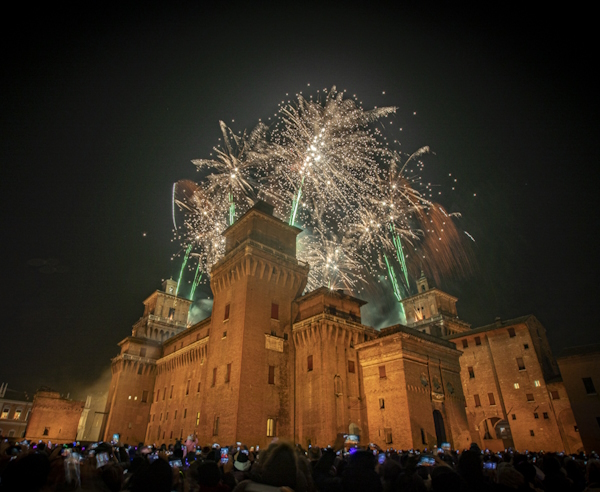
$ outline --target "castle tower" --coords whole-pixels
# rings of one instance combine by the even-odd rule
[[[294,348],[291,342],[292,302],[305,289],[309,265],[300,264],[296,258],[296,237],[301,230],[288,225],[272,216],[272,206],[260,201],[223,233],[226,241],[226,255],[212,267],[211,286],[214,296],[210,334],[207,350],[207,365],[204,374],[199,432],[199,436],[221,442],[241,441],[250,444],[266,445],[275,436],[293,437],[293,414]]]
[[[339,291],[335,291],[322,287],[296,300],[294,309],[296,313],[293,328],[293,339],[296,351],[296,424],[295,441],[305,446],[312,445],[325,446],[334,442],[338,433],[362,436],[363,440],[368,435],[367,420],[361,369],[355,345],[377,338],[377,331],[361,324],[360,308],[366,302]]]
[[[425,274],[421,271],[421,276],[417,281],[417,294],[401,300],[406,317],[407,326],[417,329],[421,332],[440,337],[463,332],[470,329],[470,325],[458,318],[456,307],[457,298],[435,287],[430,287]]]
[[[132,444],[144,441],[149,418],[149,414],[153,396],[156,373],[156,362],[162,355],[162,342],[184,331],[187,326],[188,313],[191,301],[175,296],[176,282],[170,279],[163,282],[163,291],[157,290],[144,301],[144,314],[132,327],[132,336],[126,338],[119,343],[121,350],[120,354],[112,360],[111,369],[112,375],[106,407],[107,419],[100,434],[108,442],[118,433],[120,442]]]

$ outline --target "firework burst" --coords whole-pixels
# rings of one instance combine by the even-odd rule
[[[334,88],[324,93],[323,100],[298,97],[297,103],[280,104],[278,120],[270,129],[260,123],[252,132],[237,136],[221,121],[222,144],[214,149],[217,158],[193,160],[198,169],[208,173],[202,186],[184,180],[175,186],[174,205],[185,214],[183,224],[176,229],[187,256],[198,258],[197,271],[209,272],[211,266],[223,253],[221,234],[227,224],[234,223],[236,211],[244,213],[259,197],[272,203],[278,217],[304,229],[298,244],[298,257],[311,266],[307,289],[325,286],[359,292],[372,282],[373,276],[386,268],[396,296],[399,300],[411,293],[410,280],[423,269],[438,281],[443,274],[465,274],[469,268],[469,255],[465,253],[463,238],[453,221],[454,216],[431,200],[431,187],[419,178],[424,165],[420,158],[430,151],[426,146],[409,156],[389,147],[382,131],[381,119],[395,114],[396,107],[379,108],[367,111]]]

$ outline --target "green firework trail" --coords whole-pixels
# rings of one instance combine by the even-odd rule
[[[184,259],[182,264],[178,281],[175,295],[177,296],[178,295],[178,291],[180,286],[183,275],[184,269],[187,263],[190,253],[192,249],[193,245],[191,242],[188,247],[184,256]]]
[[[396,275],[393,268],[388,259],[386,254],[384,253],[384,257],[387,267],[389,274],[390,279],[392,283],[394,294],[399,302],[402,298],[401,293],[397,279]]]
[[[293,200],[292,207],[292,211],[290,215],[289,224],[289,225],[294,226],[294,224],[296,217],[298,208],[302,194],[302,187],[304,182],[305,176],[303,175],[297,195]]]
[[[233,225],[235,218],[235,204],[234,202],[232,193],[229,193],[229,226]]]
[[[200,269],[200,261],[198,261],[198,263],[196,271],[194,280],[192,286],[192,288],[189,299],[193,302],[193,298],[195,291],[201,280],[203,273]]]
[[[395,232],[394,224],[390,224],[390,230],[392,234],[392,239],[396,249],[396,255],[401,267],[402,272],[403,272],[406,289],[407,294],[410,295],[410,287],[407,270],[405,258],[402,247],[400,235]]]

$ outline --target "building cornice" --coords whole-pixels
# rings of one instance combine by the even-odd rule
[[[200,347],[208,343],[209,339],[208,335],[201,339],[183,347],[182,348],[162,357],[156,361],[157,366],[161,366],[180,356],[184,355],[195,350]]]

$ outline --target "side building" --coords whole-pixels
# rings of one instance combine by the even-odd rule
[[[582,448],[581,438],[575,427],[575,422],[569,399],[556,362],[551,352],[544,328],[536,318],[532,315],[505,321],[498,319],[493,324],[474,329],[469,332],[448,336],[463,352],[461,359],[461,376],[467,404],[467,413],[473,438],[484,448],[499,450],[510,446],[517,449],[576,452]]]
[[[576,421],[577,429],[587,453],[600,450],[600,396],[598,392],[600,388],[600,344],[565,348],[557,360]]]
[[[85,401],[72,400],[61,396],[60,393],[54,391],[38,390],[34,396],[32,409],[25,436],[27,440],[37,441],[38,440],[50,441],[53,443],[69,443],[76,440],[78,428],[79,424],[85,404]]]
[[[31,412],[33,403],[24,393],[8,389],[8,383],[2,383],[0,386],[0,437],[16,439],[24,437]]]

